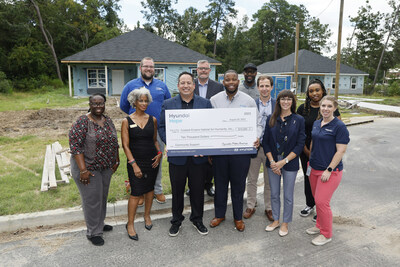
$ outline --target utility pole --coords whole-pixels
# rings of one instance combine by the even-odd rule
[[[296,93],[297,95],[298,75],[298,62],[299,44],[299,23],[297,23],[296,26],[296,33],[295,50],[295,64],[294,83],[293,81],[294,86],[292,86],[296,89]]]
[[[340,9],[339,23],[338,34],[337,54],[336,65],[336,69],[335,88],[335,95],[336,99],[338,99],[339,87],[340,72],[340,68],[341,48],[341,43],[342,31],[343,11],[344,0],[341,0]]]

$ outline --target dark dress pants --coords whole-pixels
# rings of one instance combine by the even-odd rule
[[[185,218],[182,214],[184,207],[184,196],[186,181],[187,178],[190,191],[190,196],[191,210],[190,221],[195,222],[202,222],[204,205],[204,184],[206,163],[200,164],[194,164],[192,158],[193,157],[188,157],[187,163],[184,165],[176,165],[169,162],[169,170],[172,193],[172,211],[173,217],[170,224],[180,225]]]
[[[315,202],[314,198],[312,194],[311,186],[310,185],[309,178],[306,174],[307,170],[307,164],[309,160],[309,158],[302,152],[300,155],[300,159],[304,176],[304,191],[306,199],[306,205],[310,207],[314,207],[315,206]]]
[[[206,166],[205,170],[206,168],[205,183],[205,187],[203,187],[207,190],[211,188],[212,188],[213,184],[212,182],[213,176],[213,168],[211,164],[207,163],[206,162]]]
[[[246,179],[250,164],[250,155],[226,155],[222,156],[214,156],[213,160],[215,191],[214,203],[215,209],[215,217],[220,218],[224,218],[226,213],[227,206],[228,190],[229,182],[231,185],[231,195],[234,219],[237,220],[241,220],[243,211],[243,197],[246,183]]]

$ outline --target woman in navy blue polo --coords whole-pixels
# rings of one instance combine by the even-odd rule
[[[288,223],[292,221],[293,209],[293,197],[295,181],[299,167],[299,156],[303,149],[305,141],[305,127],[304,118],[296,113],[296,100],[294,94],[288,90],[283,90],[278,95],[275,110],[267,119],[263,140],[263,147],[267,157],[266,164],[269,177],[271,192],[271,201],[272,213],[274,221],[264,229],[269,232],[280,226],[280,193],[281,177],[283,180],[284,202],[283,215],[283,221],[279,231],[279,236],[286,236],[288,233]]]
[[[318,216],[316,222],[316,226],[305,230],[309,235],[320,234],[311,241],[315,245],[323,245],[331,241],[332,233],[332,212],[330,206],[330,202],[331,198],[341,181],[343,168],[342,159],[350,140],[348,130],[343,122],[334,116],[334,112],[337,108],[338,104],[335,96],[325,96],[320,103],[320,112],[323,119],[316,120],[313,125],[310,162],[311,172],[309,176],[312,191],[315,201]]]

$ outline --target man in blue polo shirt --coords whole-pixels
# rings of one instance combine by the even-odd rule
[[[131,114],[135,112],[135,108],[131,107],[127,99],[128,96],[131,91],[143,87],[147,88],[149,90],[153,100],[147,108],[146,113],[155,117],[159,124],[162,105],[164,100],[171,98],[170,93],[165,83],[159,80],[154,78],[155,71],[154,66],[154,60],[149,57],[144,57],[140,63],[140,67],[141,77],[130,81],[126,84],[121,95],[120,102],[120,109],[126,113]],[[162,174],[161,161],[160,166],[158,174],[156,180],[154,190],[156,201],[161,204],[166,202],[166,200],[162,190],[162,186],[161,182]],[[161,151],[164,151],[164,144],[161,139],[157,133],[157,139],[159,143]]]

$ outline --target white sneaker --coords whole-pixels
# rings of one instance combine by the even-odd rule
[[[331,238],[326,238],[325,236],[321,235],[318,236],[311,241],[313,245],[320,246],[324,245],[332,240]]]
[[[302,210],[300,212],[300,216],[305,217],[309,216],[314,210],[314,208],[312,207],[307,206]]]
[[[307,229],[306,232],[307,234],[312,235],[318,234],[320,233],[320,229],[314,226],[314,227]]]

